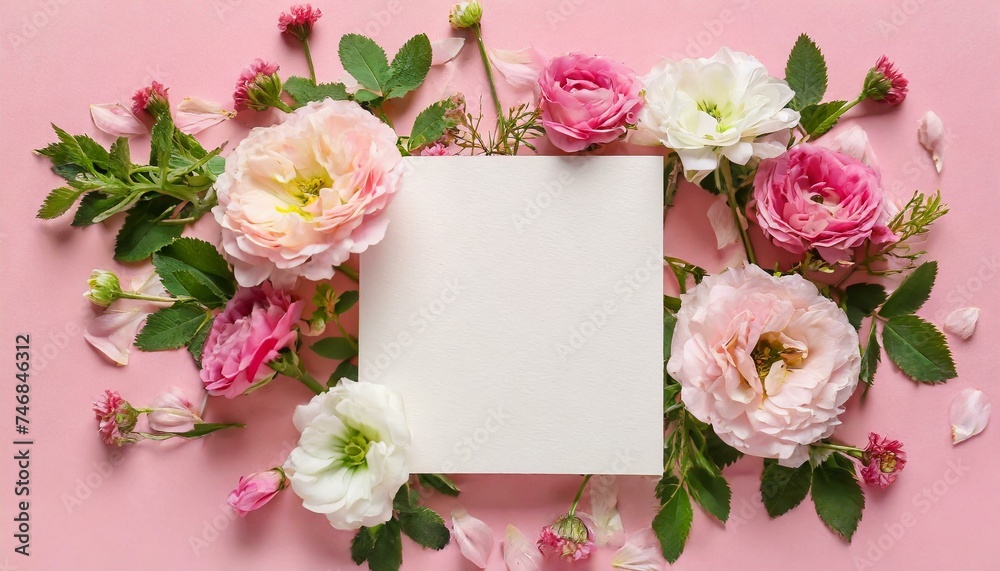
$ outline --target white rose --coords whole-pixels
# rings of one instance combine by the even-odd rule
[[[385,386],[342,379],[340,384],[315,397],[308,403],[297,407],[293,417],[294,424],[301,433],[298,445],[291,453],[284,465],[292,489],[303,501],[303,506],[310,511],[325,514],[333,528],[346,530],[381,524],[391,519],[393,497],[409,477],[405,459],[405,448],[412,441],[401,398]]]
[[[643,78],[645,103],[638,117],[638,129],[631,141],[640,144],[663,145],[676,151],[690,180],[699,180],[718,166],[720,154],[736,164],[745,165],[752,157],[767,158],[777,156],[785,150],[784,145],[777,141],[767,142],[756,140],[760,136],[795,127],[799,120],[799,113],[785,107],[795,94],[785,81],[769,76],[765,67],[755,57],[723,47],[711,58],[686,59],[675,62],[666,59],[657,65]]]

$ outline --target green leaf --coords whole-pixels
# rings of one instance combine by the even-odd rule
[[[55,172],[67,180],[73,180],[80,174],[86,172],[97,174],[108,171],[109,153],[99,144],[88,136],[84,135],[74,136],[53,124],[52,126],[57,136],[58,141],[35,151],[40,155],[48,157]]]
[[[201,367],[202,356],[205,344],[213,323],[214,317],[208,319],[201,327],[197,333],[193,336],[188,345],[187,349],[190,354],[199,368]]]
[[[349,290],[340,294],[333,309],[333,313],[336,315],[340,315],[351,309],[357,302],[359,298],[359,291],[355,290]]]
[[[663,555],[669,563],[674,563],[680,557],[689,534],[693,516],[693,510],[688,495],[675,479],[673,483],[668,484],[663,490],[661,495],[662,507],[652,522],[652,528],[660,543]]]
[[[817,513],[826,525],[850,542],[861,518],[865,503],[864,494],[855,476],[854,464],[836,452],[813,471],[811,493]]]
[[[177,199],[167,196],[161,196],[151,200],[140,202],[129,211],[116,238],[114,260],[133,262],[146,259],[156,251],[180,237],[184,229],[183,225],[166,225],[158,222],[178,205]]]
[[[361,527],[357,532],[351,543],[350,550],[352,560],[355,564],[360,565],[366,561],[370,556],[374,548],[378,536],[381,530],[381,525],[370,527]]]
[[[407,143],[407,149],[412,151],[422,146],[433,142],[443,136],[446,130],[453,126],[446,118],[450,105],[445,101],[439,101],[429,106],[419,113],[416,119]]]
[[[219,308],[225,305],[228,300],[228,298],[216,288],[214,288],[212,282],[205,279],[203,275],[192,270],[178,269],[171,274],[171,278],[177,282],[185,292],[196,300],[209,308]]]
[[[390,72],[387,57],[383,49],[375,42],[369,38],[358,34],[346,34],[340,40],[338,53],[344,69],[363,86],[382,95],[386,94],[386,85],[390,77]]]
[[[450,533],[441,516],[431,509],[419,506],[411,510],[400,513],[399,518],[400,527],[404,533],[419,545],[436,550],[442,549],[450,542]]]
[[[65,187],[61,187],[55,189],[50,192],[37,212],[36,217],[40,219],[52,219],[60,216],[67,212],[76,202],[84,191],[82,190]]]
[[[353,94],[353,97],[356,102],[363,103],[373,101],[381,98],[379,94],[364,89],[360,89]]]
[[[314,84],[310,79],[301,77],[294,76],[288,78],[283,85],[284,90],[301,106],[307,103],[317,101],[321,101],[328,98],[334,100],[346,100],[350,98],[343,83],[328,83]]]
[[[398,571],[402,562],[402,545],[399,521],[392,519],[382,525],[368,557],[370,571]]]
[[[862,353],[860,373],[860,380],[869,386],[873,385],[875,374],[880,363],[881,357],[880,347],[877,335],[877,324],[873,322],[869,331],[867,343]]]
[[[357,351],[346,338],[340,337],[329,337],[320,340],[309,347],[315,352],[323,357],[334,360],[342,360],[351,358],[357,355]]]
[[[383,93],[386,99],[398,98],[415,89],[424,81],[431,67],[432,49],[428,37],[424,34],[418,34],[406,42],[395,55],[389,69],[390,76],[386,84],[386,89]]]
[[[188,344],[210,318],[211,314],[196,306],[185,304],[174,304],[173,306],[164,308],[149,316],[144,326],[135,339],[135,344],[141,351],[156,351],[180,348]]]
[[[157,271],[165,288],[175,296],[188,296],[197,297],[182,283],[185,279],[177,276],[183,273],[190,274],[198,283],[207,288],[218,298],[226,300],[232,297],[236,290],[235,278],[227,263],[214,245],[203,240],[192,238],[179,238],[153,254],[153,264]]]
[[[937,261],[931,261],[920,265],[907,276],[890,296],[879,311],[879,315],[885,318],[890,318],[914,313],[922,307],[929,297],[937,274]]]
[[[357,382],[359,375],[359,369],[357,365],[348,360],[343,360],[337,367],[330,376],[327,383],[328,387],[336,386],[342,378],[347,378]]]
[[[836,100],[829,102],[805,106],[800,112],[800,123],[802,127],[811,138],[815,139],[826,133],[836,125],[841,114],[841,111],[848,102],[841,100]]]
[[[827,68],[824,57],[816,44],[805,34],[801,34],[796,41],[788,58],[785,71],[785,80],[796,94],[788,105],[792,109],[799,110],[808,105],[819,103],[827,90]]]
[[[880,305],[885,302],[887,297],[885,289],[881,284],[859,283],[846,287],[845,311],[851,323],[856,329],[860,328],[862,320],[866,317],[871,316]]]
[[[720,469],[721,469],[734,463],[743,456],[743,453],[722,441],[709,425],[703,432],[706,440],[706,444],[705,455]]]
[[[418,480],[423,487],[432,489],[449,496],[458,496],[460,491],[451,479],[441,474],[417,474]]]
[[[151,146],[149,164],[155,166],[159,166],[163,172],[168,168],[174,143],[174,125],[171,117],[169,113],[161,113],[157,119],[151,131]]]
[[[234,423],[196,423],[193,429],[189,431],[181,433],[173,433],[177,436],[187,438],[197,438],[216,431],[228,428],[245,428],[246,424]]]
[[[115,207],[121,200],[117,197],[109,196],[99,192],[92,192],[85,195],[81,201],[72,221],[71,225],[77,227],[88,226],[96,223],[101,215],[108,210]]]
[[[779,465],[777,461],[766,458],[761,478],[760,489],[762,501],[770,517],[775,518],[781,516],[797,506],[805,499],[811,486],[812,478],[812,467],[808,461],[797,468],[790,468]]]
[[[915,381],[931,383],[942,382],[957,376],[955,365],[945,337],[936,326],[915,315],[901,315],[890,319],[884,324],[882,335],[886,353],[901,370]]]
[[[700,466],[696,466],[687,471],[685,479],[688,489],[695,500],[710,514],[722,522],[726,522],[730,513],[731,491],[727,482],[723,476],[711,472]]]
[[[112,144],[109,155],[109,173],[119,179],[125,181],[129,181],[130,173],[132,165],[130,157],[130,150],[128,138],[124,137],[120,137]]]
[[[664,311],[664,331],[663,338],[664,364],[671,358],[671,348],[673,335],[677,320],[675,314],[668,311]]]

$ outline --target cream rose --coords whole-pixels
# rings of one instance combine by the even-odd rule
[[[212,210],[222,229],[222,245],[241,286],[255,286],[269,278],[278,288],[290,288],[299,276],[314,281],[333,277],[335,267],[383,238],[388,222],[383,211],[400,185],[402,160],[393,130],[353,102],[325,100],[298,109],[277,126],[253,129],[226,160],[226,169],[216,183],[219,204]]]
[[[751,264],[708,277],[688,294],[682,295],[667,368],[669,374],[681,384],[681,397],[689,413],[709,424],[726,443],[749,455],[778,459],[783,466],[798,466],[808,458],[808,445],[832,434],[845,403],[857,387],[860,367],[859,337],[844,313],[834,302],[820,295],[814,285],[797,274],[775,277]]]

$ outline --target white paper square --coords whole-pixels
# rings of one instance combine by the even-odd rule
[[[408,157],[404,186],[386,212],[391,221],[385,239],[361,255],[360,312],[360,380],[384,383],[402,393],[414,440],[409,468],[414,473],[553,473],[662,474],[662,336],[662,158],[611,156],[601,157]]]

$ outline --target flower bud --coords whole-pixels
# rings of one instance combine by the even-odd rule
[[[139,415],[138,411],[122,398],[117,391],[105,390],[104,394],[94,403],[92,408],[99,423],[98,430],[106,444],[119,445],[136,442],[136,437],[132,435],[132,431],[135,427]]]
[[[297,38],[301,41],[306,41],[310,34],[313,26],[322,15],[321,9],[314,8],[309,4],[303,4],[299,5],[293,5],[288,12],[280,13],[278,26],[280,31],[291,35]]]
[[[133,104],[132,111],[137,116],[141,114],[145,111],[157,118],[163,112],[169,113],[170,109],[167,92],[169,90],[160,83],[153,80],[149,86],[136,90],[132,96]]]
[[[244,517],[250,512],[262,507],[287,485],[287,479],[282,468],[274,468],[270,470],[241,477],[236,488],[228,495],[228,504],[240,517]]]
[[[543,528],[537,543],[540,550],[547,553],[553,553],[567,560],[579,560],[588,558],[594,545],[589,528],[580,518],[573,514],[564,514],[551,525]]]
[[[257,58],[243,70],[238,80],[233,97],[236,106],[257,111],[263,111],[275,106],[279,103],[282,90],[282,82],[277,73],[279,65]]]
[[[102,270],[93,270],[88,282],[89,290],[84,293],[84,296],[97,305],[103,307],[107,307],[113,302],[121,297],[122,292],[119,279],[113,272]]]
[[[884,55],[877,60],[876,65],[869,70],[865,80],[861,96],[877,101],[883,101],[891,105],[897,105],[903,102],[908,92],[908,80],[898,71],[893,63]]]
[[[449,16],[449,21],[452,27],[457,29],[466,28],[476,25],[481,21],[483,10],[482,5],[476,0],[470,0],[472,1],[460,2],[452,6]]]

